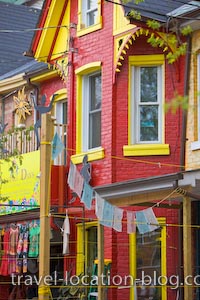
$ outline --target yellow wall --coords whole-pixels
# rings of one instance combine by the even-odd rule
[[[5,202],[1,200],[0,201],[1,204],[18,204],[39,205],[40,185],[39,186],[40,180],[38,176],[40,172],[40,151],[36,151],[28,153],[22,155],[22,164],[21,166],[18,160],[19,159],[15,159],[17,165],[17,169],[15,170],[13,174],[8,170],[12,163],[2,160],[0,165],[1,171],[3,175],[3,179],[8,181],[2,185],[1,194],[2,197],[8,197],[8,200]],[[6,206],[0,206],[0,215],[3,214],[17,212],[24,210],[23,206],[10,207]]]
[[[192,45],[192,52],[190,70],[190,77],[189,86],[190,84],[189,99],[188,113],[187,122],[187,132],[186,136],[187,140],[186,145],[186,159],[185,163],[186,167],[186,170],[190,170],[200,168],[200,146],[199,148],[198,146],[196,150],[191,150],[191,147],[197,139],[197,107],[198,109],[197,102],[197,55],[200,51],[200,31],[197,31],[193,33]]]

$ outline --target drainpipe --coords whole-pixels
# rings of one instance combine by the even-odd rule
[[[180,163],[180,167],[181,171],[185,171],[185,156],[186,140],[187,120],[187,116],[188,110],[183,110],[182,127],[181,140],[181,144]],[[187,40],[187,46],[186,59],[186,63],[184,77],[184,96],[188,96],[189,92],[189,87],[190,71],[191,53],[191,47],[192,41],[191,36],[190,34]]]

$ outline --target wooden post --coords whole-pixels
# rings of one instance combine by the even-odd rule
[[[184,283],[183,281],[184,287],[184,300],[192,299],[192,284],[193,286],[192,279],[190,282],[191,277],[186,277],[188,276],[192,276],[192,260],[191,233],[191,199],[188,197],[184,197],[183,200],[183,258],[184,278]],[[185,280],[186,278],[188,278],[186,283]]]
[[[51,161],[51,143],[53,135],[53,123],[50,114],[42,114],[41,131],[40,154],[40,172],[41,170],[40,179],[40,242],[39,265],[39,277],[38,300],[45,300],[49,299],[49,292],[50,290],[48,284],[49,273],[50,253],[50,220],[49,216],[50,200]]]
[[[104,234],[103,227],[98,221],[98,300],[104,300],[105,298],[104,293],[105,295],[105,287],[102,286],[103,281],[102,283],[103,278],[102,275],[104,272]]]

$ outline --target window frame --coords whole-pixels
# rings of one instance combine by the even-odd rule
[[[102,11],[101,4],[101,0],[97,0],[97,18],[96,23],[95,23],[91,25],[87,25],[86,21],[87,17],[86,15],[88,11],[86,8],[86,5],[83,5],[87,2],[84,0],[79,0],[78,3],[78,19],[77,32],[77,36],[81,36],[100,29],[102,28],[102,15],[101,17]]]
[[[169,145],[165,143],[165,136],[164,132],[165,124],[164,104],[165,94],[165,58],[163,54],[157,54],[155,55],[139,55],[129,56],[129,85],[128,96],[129,94],[128,103],[128,145],[123,145],[123,152],[124,156],[136,156],[159,155],[170,155]],[[134,84],[134,76],[133,72],[141,67],[149,67],[154,66],[159,67],[159,71],[163,78],[157,78],[158,82],[158,86],[159,100],[159,112],[158,119],[160,128],[158,128],[158,141],[152,141],[138,142],[138,135],[136,139],[136,133],[139,127],[138,110],[137,113],[137,121],[135,122],[134,114],[136,113],[136,107],[134,87],[133,82]],[[135,130],[135,123],[137,122],[137,127]],[[160,88],[159,84],[161,84],[163,88]]]
[[[166,218],[164,217],[158,217],[157,219],[161,227],[161,235],[160,239],[161,243],[161,276],[165,276],[163,278],[167,276],[167,261],[166,240],[167,236],[166,227]],[[137,262],[136,249],[137,251],[136,242],[136,232],[134,233],[129,234],[129,254],[130,268],[130,272],[129,272],[132,278],[137,278],[137,265],[136,260]],[[167,298],[167,292],[166,285],[162,284],[164,285],[161,285],[161,290],[162,300],[166,300]],[[135,287],[131,287],[130,290],[130,300],[135,300]]]
[[[85,155],[86,153],[88,156],[88,161],[92,161],[97,160],[104,158],[105,155],[102,146],[85,151],[84,147],[83,146],[84,142],[83,141],[85,137],[83,135],[83,110],[84,106],[83,103],[84,99],[83,92],[83,82],[84,76],[88,76],[89,74],[93,74],[98,72],[102,74],[102,70],[101,63],[100,61],[96,61],[85,65],[75,70],[77,84],[76,85],[76,139],[76,154],[71,156],[72,162],[75,164],[82,163]],[[103,89],[103,84],[102,87]]]
[[[77,246],[76,265],[76,274],[78,275],[85,271],[85,265],[86,267],[88,263],[87,259],[88,243],[88,236],[86,231],[90,228],[92,227],[96,227],[98,226],[98,222],[97,221],[94,221],[90,222],[86,222],[85,224],[81,223],[76,224],[77,230]]]
[[[82,95],[83,93],[84,103],[82,103],[83,119],[82,125],[83,124],[86,126],[82,126],[83,145],[82,146],[83,151],[86,152],[93,150],[94,150],[101,147],[101,145],[98,146],[93,148],[90,148],[91,139],[91,135],[93,135],[90,128],[90,117],[91,113],[96,113],[100,112],[101,113],[102,108],[94,110],[91,110],[90,106],[91,96],[91,83],[90,79],[93,77],[98,76],[100,75],[102,78],[100,70],[99,72],[98,70],[97,72],[91,73],[87,75],[83,76]],[[102,102],[102,91],[101,93],[101,104]],[[102,85],[101,86],[101,92],[102,90]],[[88,131],[85,130],[86,127]],[[100,130],[100,135],[101,135],[101,131]],[[101,137],[100,136],[100,141],[101,139]],[[102,83],[102,79],[101,82]]]

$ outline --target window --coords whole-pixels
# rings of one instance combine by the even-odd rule
[[[144,234],[140,234],[137,230],[136,234],[130,234],[130,257],[131,261],[130,268],[130,272],[133,277],[138,279],[137,284],[138,285],[136,289],[137,293],[137,300],[147,299],[162,300],[166,299],[166,288],[165,284],[161,280],[166,274],[166,226],[162,226],[154,231]],[[131,295],[130,299],[134,300],[134,292],[132,287],[131,291]],[[164,218],[159,218],[160,224],[164,223]],[[147,282],[144,282],[146,278]]]
[[[83,100],[84,98],[83,105],[83,130],[82,134],[84,138],[83,139],[83,151],[87,151],[94,148],[101,146],[101,76],[100,72],[95,74],[91,74],[87,76],[84,76],[83,81]]]
[[[164,90],[164,55],[146,55],[144,56],[133,56],[129,57],[129,86],[130,90],[129,107],[129,145],[124,147],[124,155],[160,155],[169,154],[169,146],[164,144],[164,112],[163,108]]]
[[[71,157],[74,164],[82,163],[86,153],[88,156],[88,160],[91,161],[98,160],[104,158],[104,150],[101,145],[102,126],[102,119],[101,114],[102,108],[102,85],[101,66],[101,62],[93,62],[79,68],[75,71],[76,75],[77,85],[76,117],[76,154]]]
[[[95,259],[97,259],[97,222],[88,222],[83,225],[82,223],[78,224],[77,225],[77,252],[76,271],[77,275],[80,274],[85,271],[85,273],[91,275]]]
[[[162,93],[162,71],[161,66],[150,66],[136,67],[132,66],[132,79],[131,84],[133,89],[132,94],[133,115],[136,116],[136,126],[133,118],[132,122],[132,143],[145,143],[160,142],[161,138],[161,115]]]
[[[65,165],[66,163],[66,158],[67,138],[67,120],[68,110],[67,93],[66,89],[62,89],[56,92],[57,95],[56,100],[54,103],[54,114],[56,119],[54,129],[55,133],[57,132],[58,135],[62,141],[63,144],[65,149],[58,156],[54,161],[54,165]]]
[[[78,25],[77,30],[78,28],[78,36],[100,29],[102,27],[101,20],[101,0],[79,0]]]
[[[86,27],[93,25],[97,22],[98,10],[98,1],[96,0],[87,0],[83,2],[82,1],[83,13],[83,20]]]

